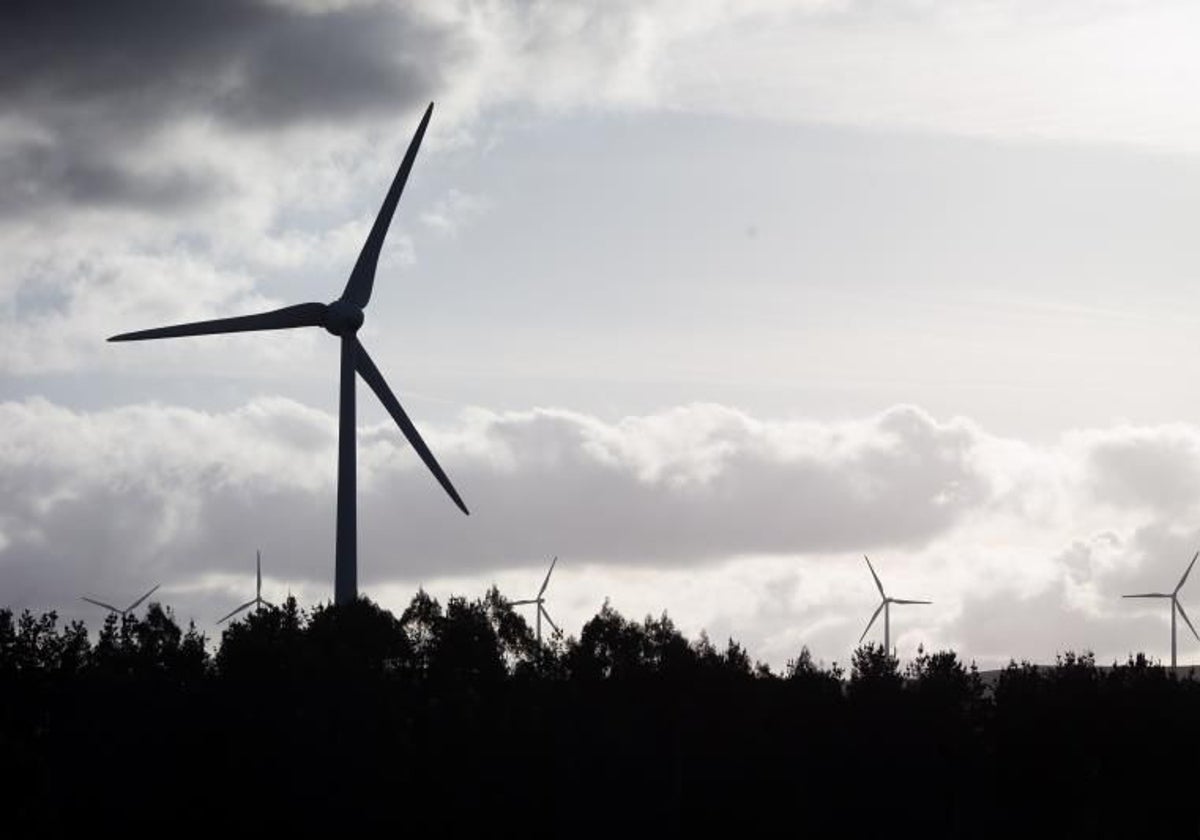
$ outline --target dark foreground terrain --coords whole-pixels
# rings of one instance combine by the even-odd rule
[[[82,625],[58,627],[54,616],[0,614],[0,776],[5,836],[59,835],[69,830],[189,836],[199,831],[380,831],[395,836],[705,836],[724,831],[732,836],[1074,837],[1197,836],[1197,747],[1200,743],[1200,684],[1137,659],[1100,670],[1089,656],[1065,655],[1051,668],[1012,663],[989,687],[950,652],[923,653],[903,670],[878,647],[859,648],[848,673],[815,665],[803,650],[781,675],[753,663],[741,647],[684,639],[666,617],[631,623],[606,606],[575,638],[538,646],[524,620],[494,590],[481,600],[452,599],[443,606],[420,592],[399,618],[363,600],[350,607],[300,611],[293,601],[232,625],[211,657],[200,634],[177,627],[169,612],[152,603],[144,617],[110,618],[93,642]]]

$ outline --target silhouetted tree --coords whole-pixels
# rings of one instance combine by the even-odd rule
[[[944,651],[929,653],[919,646],[917,657],[905,668],[905,676],[911,685],[912,689],[924,704],[945,713],[957,715],[973,715],[984,698],[984,685],[974,664],[968,671],[953,651]]]
[[[235,620],[224,629],[215,662],[218,672],[226,677],[242,681],[261,681],[275,679],[297,679],[306,667],[304,637],[308,619],[290,594],[281,606],[274,606],[248,613],[241,619]]]
[[[257,828],[294,831],[346,830],[348,821],[383,829],[456,835],[494,827],[495,812],[538,813],[553,831],[586,817],[592,834],[636,830],[648,834],[767,833],[777,822],[764,803],[787,802],[798,831],[816,836],[894,832],[896,816],[920,801],[920,831],[927,836],[1008,836],[1029,829],[1067,836],[1178,836],[1193,827],[1184,809],[1112,808],[1111,803],[1160,797],[1184,802],[1192,783],[1185,745],[1200,739],[1200,686],[1138,656],[1105,670],[1088,654],[1063,653],[1051,667],[1011,662],[990,687],[951,651],[919,652],[902,672],[896,659],[875,644],[854,651],[848,680],[839,665],[820,666],[805,647],[777,677],[732,638],[718,648],[703,631],[691,642],[666,614],[629,622],[606,602],[576,638],[551,637],[539,649],[527,622],[493,586],[481,599],[449,598],[444,607],[421,590],[398,618],[367,600],[303,612],[294,601],[246,615],[225,629],[211,668],[204,638],[193,625],[181,631],[170,611],[151,603],[143,615],[107,616],[93,646],[82,623],[59,627],[56,615],[0,613],[0,776],[15,833],[66,834],[70,814],[83,813],[103,824],[127,824],[131,816],[189,815],[189,828],[231,828],[244,812],[265,815]],[[133,771],[80,773],[103,756],[144,756]],[[219,780],[219,806],[196,812],[194,792]]]
[[[105,616],[93,653],[92,662],[94,671],[100,675],[113,678],[130,677],[136,672],[136,647],[134,635],[137,619],[133,614],[121,615],[110,613]]]
[[[888,698],[898,695],[902,684],[898,659],[880,645],[869,643],[857,648],[852,655],[849,690],[851,696],[866,697],[873,699],[883,697]]]
[[[513,609],[510,603],[499,591],[494,584],[485,595],[483,602],[488,618],[498,642],[503,660],[509,673],[515,673],[522,668],[538,664],[542,657],[542,652],[538,650],[535,636],[525,619]],[[553,636],[549,650],[553,651]]]
[[[438,642],[431,669],[431,678],[455,684],[495,684],[506,675],[500,641],[490,619],[488,608],[480,601],[470,601],[461,597],[452,597],[448,600],[437,638]]]
[[[409,643],[413,665],[417,672],[424,675],[429,673],[440,642],[441,627],[444,616],[440,604],[423,590],[419,589],[402,615],[400,621]]]
[[[783,677],[793,690],[809,698],[820,698],[827,702],[842,697],[844,672],[836,662],[826,669],[817,664],[814,660],[809,649],[805,646],[801,650],[797,657],[787,662]]]
[[[665,612],[659,618],[647,616],[639,634],[642,640],[642,663],[649,671],[679,677],[686,676],[695,671],[696,661],[695,652]]]
[[[632,676],[647,670],[646,652],[647,641],[641,628],[625,620],[606,600],[598,614],[584,624],[578,641],[568,644],[566,655],[568,672],[575,678],[591,680]]]
[[[11,612],[3,609],[0,613],[0,659],[4,664],[0,666],[15,674],[64,677],[78,673],[86,666],[91,646],[84,626],[77,621],[58,632],[57,615],[54,611],[35,617],[28,609],[22,613],[14,624]]]
[[[319,605],[311,612],[305,633],[305,643],[308,667],[316,674],[333,677],[362,676],[378,676],[387,672],[406,671],[413,659],[412,645],[402,622],[364,596],[360,596],[355,602],[345,605]]]

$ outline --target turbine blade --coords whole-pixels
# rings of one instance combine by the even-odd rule
[[[461,498],[410,420],[365,349],[356,339],[349,338],[357,344],[356,367],[359,373],[371,388],[395,421],[404,435],[430,471],[464,514],[470,514]]]
[[[252,331],[272,330],[324,325],[326,305],[319,303],[305,303],[257,314],[202,321],[125,333],[109,337],[108,342],[118,342]]]
[[[1173,599],[1174,607],[1178,608],[1180,614],[1189,628],[1197,639],[1200,640],[1200,633],[1199,635],[1187,615],[1181,603],[1177,599]]]
[[[861,643],[869,631],[874,622],[884,608],[886,602],[882,602],[877,608],[860,637],[859,641],[860,645]]]
[[[882,597],[887,598],[886,594],[878,577],[870,562],[868,557],[864,554],[864,559],[865,559],[875,583]]]
[[[262,579],[261,570],[261,550],[256,550],[256,595],[261,595],[261,590]]]
[[[556,633],[561,632],[558,627],[551,618],[545,608],[539,605],[539,609],[542,615],[545,619],[550,625]]]
[[[268,607],[274,609],[274,604],[264,599],[258,598],[257,602]]]
[[[382,246],[402,192],[404,188],[432,114],[433,103],[429,103],[376,218],[371,231],[362,249],[341,298],[351,302],[361,309],[366,307],[371,297],[376,269]]]
[[[1139,594],[1134,594],[1122,595],[1123,598],[1169,598],[1174,597],[1170,594],[1164,593],[1143,593]]]
[[[509,602],[510,606],[526,605],[530,604],[534,604],[538,603],[538,599],[523,599]]]
[[[131,612],[157,590],[161,586],[157,584],[129,606],[124,612]]]
[[[557,561],[557,555],[553,559],[542,585],[536,597],[541,598],[547,587],[552,572]]]
[[[890,599],[892,603],[897,604],[927,605],[934,603],[926,600],[914,600],[896,599]]]
[[[1183,575],[1174,591],[1176,594],[1181,590],[1198,558],[1200,558],[1200,550],[1194,556]]]
[[[240,612],[247,609],[255,604],[255,601],[251,601],[241,605],[217,621],[217,624],[222,623]]]
[[[120,614],[121,610],[109,604],[108,604],[82,595],[81,600],[104,608],[116,613]]]

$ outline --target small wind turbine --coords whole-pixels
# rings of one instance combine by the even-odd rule
[[[271,608],[273,605],[261,598],[261,587],[262,583],[261,566],[261,551],[256,551],[256,572],[257,576],[256,585],[256,596],[253,600],[246,602],[218,620],[217,624],[222,623],[240,612],[256,605],[260,610],[263,604]]]
[[[1170,599],[1172,604],[1171,615],[1171,665],[1174,670],[1177,664],[1176,652],[1177,648],[1176,635],[1176,611],[1182,617],[1199,641],[1200,636],[1192,624],[1177,597],[1178,593],[1185,583],[1200,553],[1197,551],[1172,593],[1147,593],[1123,595],[1122,598],[1155,598]]]
[[[335,603],[342,606],[357,599],[356,431],[355,385],[358,377],[364,379],[397,424],[410,445],[461,511],[468,514],[467,507],[434,457],[357,336],[371,295],[382,246],[434,108],[430,103],[407,150],[340,298],[328,304],[317,302],[301,303],[268,312],[150,329],[112,336],[108,341],[119,342],[252,331],[321,327],[340,340],[341,348],[335,560]]]
[[[543,615],[555,632],[560,632],[544,607],[544,593],[547,588],[550,577],[557,560],[557,555],[553,559],[542,585],[535,599],[524,599],[511,602],[513,606],[533,604],[537,604],[536,625],[536,635],[538,644],[540,649],[542,637],[541,622]]]
[[[120,615],[122,618],[137,607],[158,589],[160,585],[156,585],[123,610],[111,605],[85,596],[81,596],[81,600],[104,608],[115,614]]]
[[[890,654],[890,604],[915,605],[925,605],[932,604],[932,601],[898,599],[887,596],[878,577],[870,563],[869,558],[864,556],[872,576],[882,598],[880,605],[873,614],[867,626],[859,640],[860,645],[882,610],[884,614],[884,651]]]

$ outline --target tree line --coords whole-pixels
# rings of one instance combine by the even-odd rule
[[[1052,667],[1012,662],[991,681],[949,651],[926,652],[905,665],[876,645],[857,648],[846,669],[816,663],[805,648],[779,673],[753,660],[739,643],[686,638],[666,615],[631,621],[606,604],[573,638],[554,637],[539,645],[525,620],[494,587],[483,598],[437,600],[419,591],[399,617],[368,601],[302,610],[293,599],[228,626],[213,654],[196,627],[180,628],[170,610],[152,602],[142,615],[109,615],[93,641],[83,623],[59,625],[56,615],[0,611],[0,746],[7,821],[28,833],[53,835],[83,824],[136,826],[128,821],[161,820],[160,829],[316,830],[356,828],[529,836],[674,835],[728,831],[842,835],[1009,836],[1021,830],[1075,836],[1141,836],[1198,830],[1200,819],[1188,806],[1200,717],[1200,684],[1138,657],[1101,669],[1090,654],[1063,654]]]

